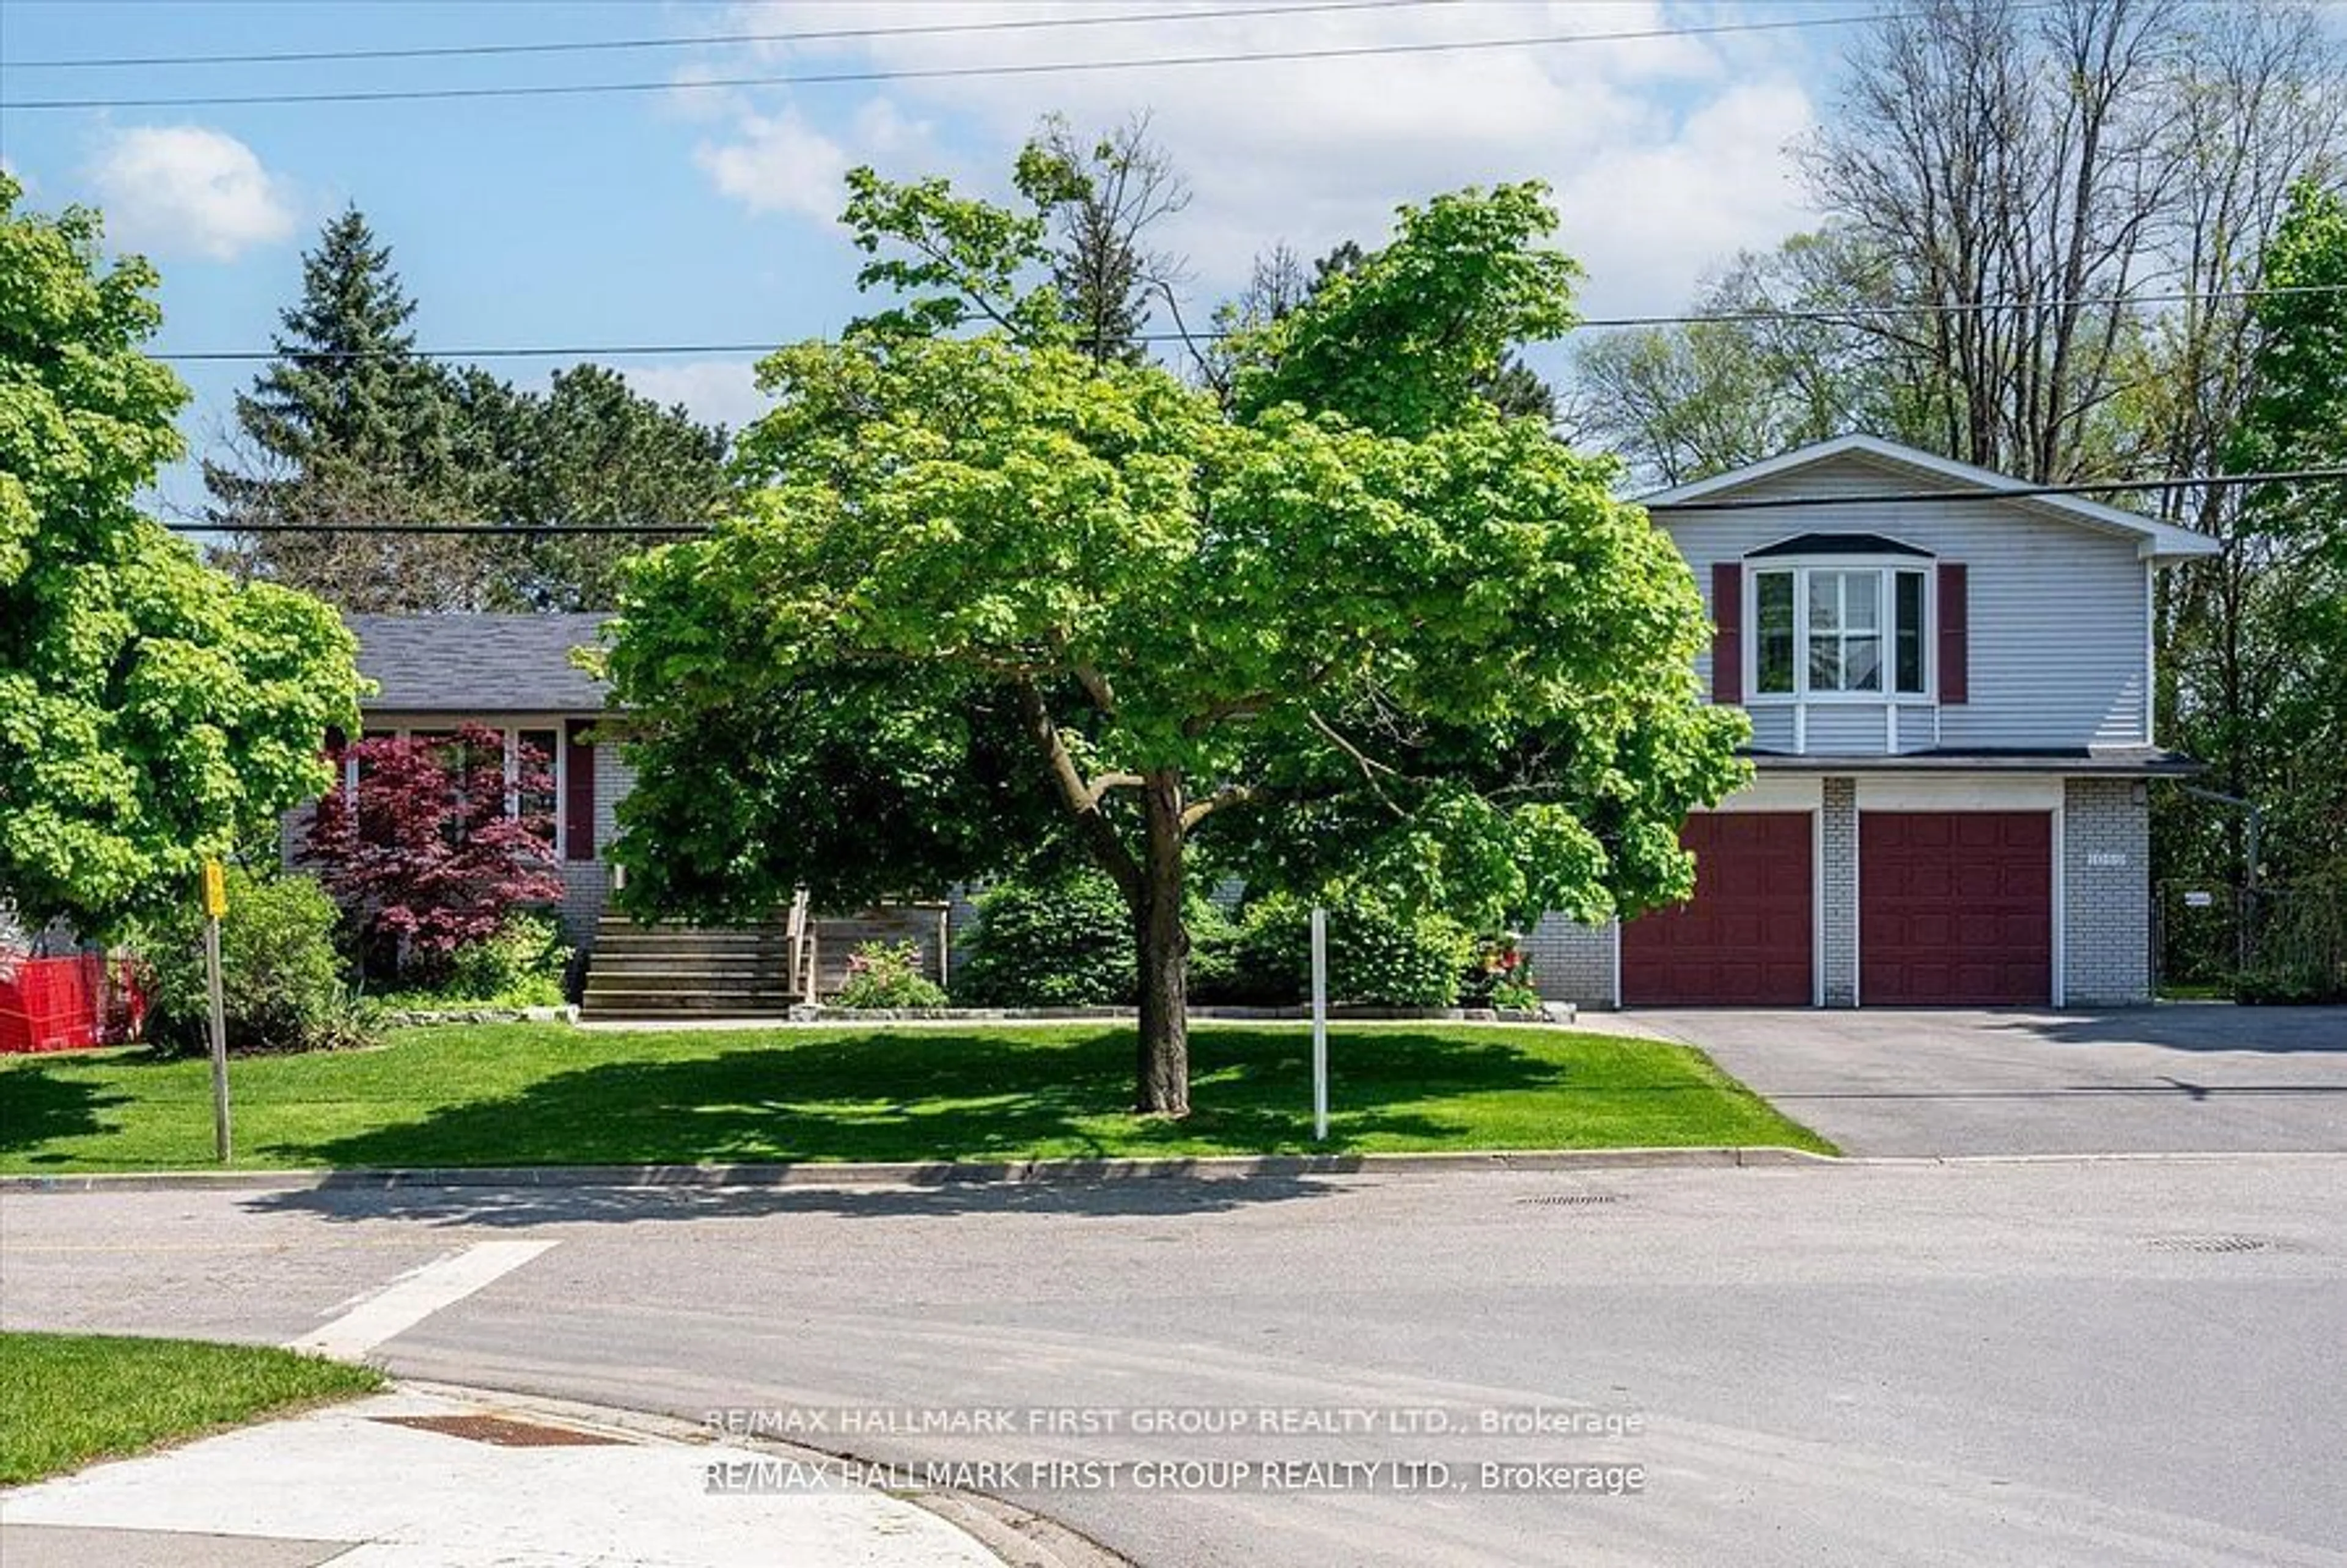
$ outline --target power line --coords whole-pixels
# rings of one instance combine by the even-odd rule
[[[0,112],[78,109],[274,106],[465,100],[839,85],[992,77],[1025,77],[1091,71],[1144,69],[1390,56],[1780,31],[1882,22],[1913,17],[1911,13],[1875,13],[1586,33],[1536,35],[1471,40],[1339,46],[1266,51],[1232,51],[1151,57],[838,71],[678,80],[117,97],[27,99],[0,103]],[[2016,10],[2045,9],[2037,4]]]
[[[1706,314],[1651,315],[1583,318],[1571,324],[1567,331],[1614,330],[1654,326],[1789,322],[1847,323],[1859,317],[1921,316],[2067,308],[2096,308],[2168,303],[2205,303],[2273,296],[2347,293],[2347,283],[2266,286],[2196,293],[2176,292],[2142,293],[2127,296],[1848,306],[1831,309],[1752,310]],[[779,344],[764,342],[696,342],[351,350],[200,350],[156,353],[147,357],[169,363],[223,363],[286,360],[327,362],[402,357],[456,360],[664,357],[771,354]],[[1232,331],[1209,330],[1194,333],[1141,333],[1118,340],[1152,343],[1179,343],[1227,339]]]
[[[2020,484],[1983,488],[1923,490],[1878,495],[1839,494],[1805,497],[1774,497],[1703,502],[1645,504],[1650,512],[1704,512],[1818,507],[1854,505],[1917,505],[2052,497],[2347,480],[2347,466],[2240,474],[2054,484]],[[515,540],[556,537],[700,537],[711,532],[709,524],[570,525],[301,522],[236,525],[179,521],[159,525],[170,532],[269,535],[364,535],[457,537],[491,537]]]
[[[832,42],[1247,18],[1295,15],[1398,10],[1462,4],[1465,0],[1308,0],[1299,4],[1250,5],[1224,9],[1097,14],[908,26],[514,43],[355,49],[333,49],[180,56],[120,56],[0,61],[0,69],[57,69],[193,67],[488,57],[619,52],[781,43]]]

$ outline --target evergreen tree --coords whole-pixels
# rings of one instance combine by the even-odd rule
[[[475,475],[475,497],[486,514],[518,528],[559,526],[622,529],[631,525],[701,523],[718,516],[732,490],[724,467],[730,440],[723,427],[700,425],[682,405],[664,406],[633,391],[621,374],[605,366],[584,364],[556,372],[546,394],[520,391],[476,368],[456,383],[457,425],[466,467]],[[497,546],[490,597],[497,609],[580,611],[614,607],[620,564],[655,540],[615,531],[610,538],[562,535]]]
[[[250,525],[333,523],[363,527],[466,520],[475,515],[456,448],[448,378],[416,354],[410,323],[415,308],[364,216],[353,207],[325,224],[316,248],[304,255],[302,299],[282,313],[276,359],[237,400],[237,462],[204,464],[211,521],[239,538],[227,559],[244,574],[303,588],[353,610],[460,609],[478,604],[486,592],[485,554],[458,537],[251,532]]]

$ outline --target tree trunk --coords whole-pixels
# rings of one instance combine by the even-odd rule
[[[1148,774],[1142,791],[1147,825],[1139,904],[1133,910],[1139,965],[1139,1025],[1136,1110],[1142,1113],[1184,1117],[1190,1110],[1186,1019],[1186,970],[1188,938],[1183,917],[1183,788],[1178,770],[1165,769]]]

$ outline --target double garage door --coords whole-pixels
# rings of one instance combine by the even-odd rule
[[[2052,997],[2053,819],[2047,812],[1868,812],[1859,815],[1859,1000],[1867,1005],[2043,1005]],[[1819,999],[1815,820],[1809,813],[1720,812],[1691,816],[1681,839],[1697,858],[1697,890],[1689,904],[1632,920],[1622,930],[1621,979],[1624,1005],[1808,1006]]]

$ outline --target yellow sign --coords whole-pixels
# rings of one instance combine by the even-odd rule
[[[207,917],[213,919],[223,918],[228,909],[222,865],[218,860],[208,860],[203,866],[203,908]]]

